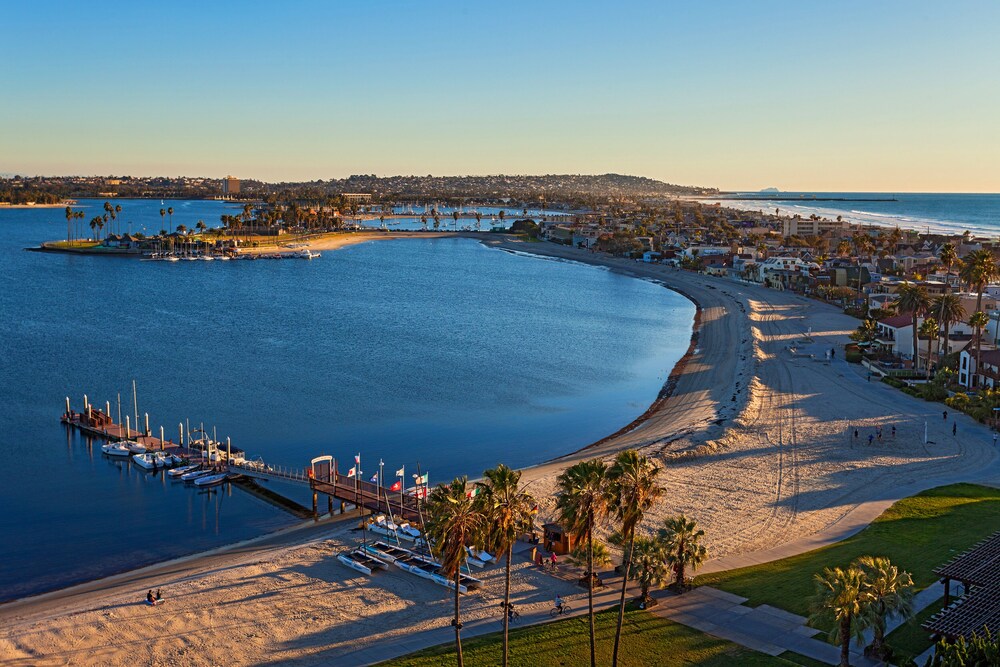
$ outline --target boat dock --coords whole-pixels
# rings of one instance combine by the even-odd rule
[[[142,431],[132,427],[130,416],[125,416],[124,424],[116,422],[110,415],[110,403],[106,403],[103,409],[93,406],[85,394],[83,410],[73,410],[68,396],[60,422],[89,436],[110,441],[134,440],[152,451],[165,451],[196,463],[211,464],[243,477],[255,487],[252,491],[275,505],[299,515],[304,508],[296,502],[272,490],[261,487],[258,482],[271,480],[308,485],[312,492],[312,517],[319,518],[319,495],[326,495],[329,514],[334,514],[334,500],[339,502],[339,513],[345,513],[349,506],[368,510],[375,513],[387,513],[414,524],[422,524],[418,496],[427,494],[427,486],[420,486],[402,493],[380,485],[340,473],[332,456],[315,457],[306,468],[294,468],[269,465],[260,460],[247,460],[244,451],[231,446],[228,437],[224,445],[207,438],[203,430],[198,429],[202,437],[194,440],[191,431],[179,423],[177,442],[166,438],[163,427],[159,427],[159,437],[152,434],[147,413]],[[139,415],[136,401],[134,416]]]

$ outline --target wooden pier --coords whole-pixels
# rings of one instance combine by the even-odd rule
[[[246,461],[244,451],[229,446],[218,449],[221,460],[209,461],[209,452],[201,448],[191,448],[191,433],[184,439],[184,427],[180,425],[178,442],[167,439],[161,426],[159,438],[151,433],[147,414],[144,430],[133,429],[128,416],[124,424],[116,423],[110,415],[110,405],[106,404],[104,410],[94,407],[84,395],[84,409],[80,411],[73,410],[67,397],[65,411],[60,417],[61,422],[90,436],[111,441],[132,440],[145,446],[148,451],[165,451],[194,462],[215,464],[251,480],[277,480],[309,485],[312,492],[312,516],[318,516],[318,495],[327,495],[329,513],[334,514],[334,499],[339,500],[341,514],[347,504],[376,513],[385,513],[414,524],[422,524],[419,502],[412,492],[402,494],[374,483],[341,474],[337,469],[336,460],[329,456],[316,457],[307,468],[289,468],[267,465],[260,461]],[[282,497],[281,507],[297,514],[301,506],[289,499]],[[426,487],[418,487],[419,493],[426,493]]]

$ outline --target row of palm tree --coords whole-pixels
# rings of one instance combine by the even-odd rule
[[[649,587],[662,586],[673,576],[683,589],[686,569],[704,562],[706,550],[699,542],[704,533],[683,516],[666,522],[655,538],[638,536],[637,531],[644,517],[665,491],[656,481],[660,470],[651,460],[634,450],[620,452],[610,465],[598,459],[583,461],[567,468],[558,478],[557,512],[564,529],[580,544],[585,544],[591,665],[597,665],[593,601],[595,539],[594,531],[613,518],[623,546],[622,581],[612,663],[618,665],[628,579],[634,577],[642,589],[641,600],[648,601]],[[430,493],[426,506],[427,516],[425,528],[434,553],[442,563],[442,572],[455,581],[453,625],[459,666],[463,665],[459,584],[460,570],[466,563],[469,548],[482,549],[505,557],[504,610],[510,605],[511,563],[514,544],[523,535],[533,533],[537,502],[520,484],[521,473],[501,464],[484,472],[483,480],[470,485],[465,477],[456,478],[449,484],[441,484]],[[509,643],[509,617],[504,613],[503,665],[508,665]]]
[[[899,570],[888,558],[867,556],[862,556],[845,568],[825,568],[822,573],[815,576],[816,592],[812,600],[812,612],[809,622],[819,626],[830,625],[830,639],[841,646],[841,666],[849,667],[849,649],[851,639],[857,637],[859,642],[867,629],[872,630],[873,640],[869,650],[880,659],[887,658],[885,640],[887,618],[893,616],[908,618],[913,614],[913,582],[909,573]]]

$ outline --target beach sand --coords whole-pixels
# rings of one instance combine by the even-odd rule
[[[635,447],[656,458],[667,493],[640,528],[652,532],[664,518],[683,511],[704,529],[711,558],[756,552],[829,529],[860,504],[911,485],[934,486],[938,480],[959,478],[998,483],[997,458],[988,429],[959,414],[943,421],[940,404],[921,401],[865,377],[842,359],[843,344],[857,322],[830,306],[792,294],[542,243],[529,244],[491,238],[483,241],[492,247],[600,264],[637,277],[661,281],[699,303],[699,325],[691,352],[671,378],[672,392],[629,429],[571,455],[525,470],[523,479],[541,504],[540,521],[553,517],[557,474],[576,461]],[[332,558],[342,544],[360,542],[359,536],[331,526],[329,534],[290,536],[269,547],[245,547],[223,557],[196,558],[111,583],[94,582],[84,595],[68,591],[0,607],[0,662],[7,664],[327,664],[372,642],[385,642],[449,624],[450,598],[447,590],[396,571],[363,580]],[[514,599],[526,608],[550,606],[551,592],[563,589],[572,601],[584,598],[582,590],[546,576],[517,559]],[[485,593],[462,596],[469,618],[495,613],[502,584],[502,567],[488,573]],[[154,609],[139,604],[147,588],[165,587],[168,605]],[[882,427],[882,441],[867,444],[877,425]],[[832,363],[824,358],[831,347],[837,351]],[[951,435],[953,418],[958,422],[958,438]],[[924,444],[925,421],[931,443]]]

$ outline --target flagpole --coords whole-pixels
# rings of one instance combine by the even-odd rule
[[[404,490],[405,484],[405,465],[401,467],[402,474],[400,477],[400,516],[401,520],[405,520],[403,513]]]

